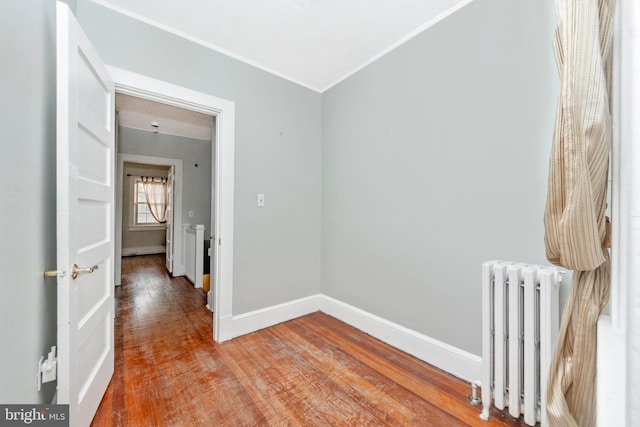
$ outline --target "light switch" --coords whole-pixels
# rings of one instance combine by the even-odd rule
[[[194,217],[194,211],[190,210],[188,212],[188,216],[190,217]]]
[[[264,202],[265,204],[264,198],[264,194],[258,194],[257,197],[257,206],[260,207],[264,207]]]

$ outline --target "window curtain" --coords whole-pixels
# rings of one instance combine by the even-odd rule
[[[554,47],[561,83],[550,162],[547,202],[545,213],[545,242],[547,257],[550,262],[574,271],[570,293],[563,312],[559,335],[550,368],[546,404],[550,426],[596,426],[595,391],[596,385],[596,342],[597,320],[608,300],[610,281],[610,261],[607,246],[607,221],[605,215],[609,157],[612,135],[610,101],[612,22],[615,0],[556,0],[559,21],[555,32]]]
[[[166,223],[167,200],[166,195],[166,187],[167,179],[165,178],[141,177],[142,182],[147,205],[150,212],[154,219],[159,223]]]

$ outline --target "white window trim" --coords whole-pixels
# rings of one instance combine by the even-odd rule
[[[166,230],[166,225],[160,225],[151,224],[147,225],[129,225],[128,230],[132,232],[145,231],[157,231]]]

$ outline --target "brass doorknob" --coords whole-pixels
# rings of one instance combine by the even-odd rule
[[[72,279],[76,279],[80,274],[88,274],[92,273],[96,270],[98,269],[98,265],[95,265],[91,267],[83,268],[79,268],[77,264],[72,265],[71,274]]]

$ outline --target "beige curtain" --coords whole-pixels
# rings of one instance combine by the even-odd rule
[[[550,164],[547,204],[545,212],[545,244],[549,261],[574,271],[572,287],[562,316],[560,331],[549,373],[547,396],[547,413],[550,426],[596,426],[595,398],[596,326],[599,315],[608,300],[610,277],[610,264],[608,251],[605,246],[606,228],[605,212],[609,154],[611,143],[610,85],[612,16],[615,0],[556,0],[559,21],[555,34],[554,45],[561,83]]]
[[[147,205],[152,216],[159,223],[166,223],[166,212],[167,208],[166,193],[166,179],[162,178],[142,177],[143,187]]]

